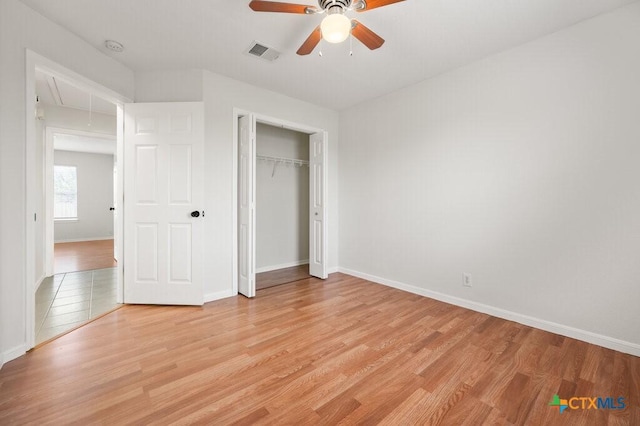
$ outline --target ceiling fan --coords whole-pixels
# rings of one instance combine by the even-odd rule
[[[330,43],[338,43],[342,42],[352,35],[370,49],[374,50],[382,46],[385,40],[355,19],[350,19],[344,14],[348,11],[362,12],[406,0],[318,0],[318,7],[302,4],[296,4],[272,1],[252,0],[249,5],[252,10],[259,12],[275,12],[312,15],[323,14],[327,15],[322,22],[311,34],[298,50],[297,55],[309,55],[323,38]]]

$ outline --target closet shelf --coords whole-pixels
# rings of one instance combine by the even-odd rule
[[[257,155],[256,158],[259,161],[264,161],[269,162],[280,163],[289,165],[304,166],[309,166],[309,161],[304,160],[287,158],[281,157],[277,157]]]

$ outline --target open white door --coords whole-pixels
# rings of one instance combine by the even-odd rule
[[[114,237],[113,254],[114,260],[119,261],[118,257],[118,253],[119,241],[118,242],[119,234],[117,231],[118,227],[118,201],[117,203],[118,196],[118,192],[117,159],[117,152],[114,156],[113,173],[113,196],[112,205],[110,209],[113,214],[113,233]]]
[[[310,210],[310,221],[309,219],[310,228],[309,275],[324,279],[328,278],[327,267],[327,207],[326,198],[327,187],[325,167],[327,161],[326,138],[326,132],[321,132],[310,135]]]
[[[188,103],[125,104],[124,168],[124,195],[125,199],[124,220],[124,303],[141,304],[203,305],[203,276],[202,272],[203,248],[203,179],[204,111],[202,102]]]
[[[239,118],[239,150],[238,154],[239,160],[238,176],[239,194],[238,261],[238,292],[248,297],[255,297],[256,290],[255,271],[255,145],[255,119],[252,114]]]

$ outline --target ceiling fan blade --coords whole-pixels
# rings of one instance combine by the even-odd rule
[[[296,4],[280,2],[265,1],[259,0],[254,0],[250,2],[249,6],[252,10],[260,12],[277,12],[284,13],[307,14],[309,10],[316,10],[312,6],[300,4]]]
[[[360,41],[371,50],[374,50],[380,47],[384,44],[385,40],[383,39],[374,32],[362,24],[358,21],[354,19],[352,22],[352,35]]]
[[[320,26],[318,26],[310,35],[307,39],[298,50],[297,53],[299,55],[308,55],[313,51],[320,41],[322,37]]]
[[[370,10],[403,1],[406,1],[404,0],[364,0],[365,6],[364,8],[355,9],[359,12]]]

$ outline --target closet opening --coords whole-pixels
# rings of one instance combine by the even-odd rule
[[[234,213],[234,264],[233,275],[234,291],[249,297],[255,297],[256,290],[312,277],[327,279],[327,238],[328,232],[327,215],[327,152],[328,134],[323,130],[241,111],[235,110],[234,134],[237,144],[234,148],[236,175],[234,196],[236,209]]]
[[[311,277],[309,271],[309,135],[296,131],[257,122],[256,131],[256,290],[258,290]]]

